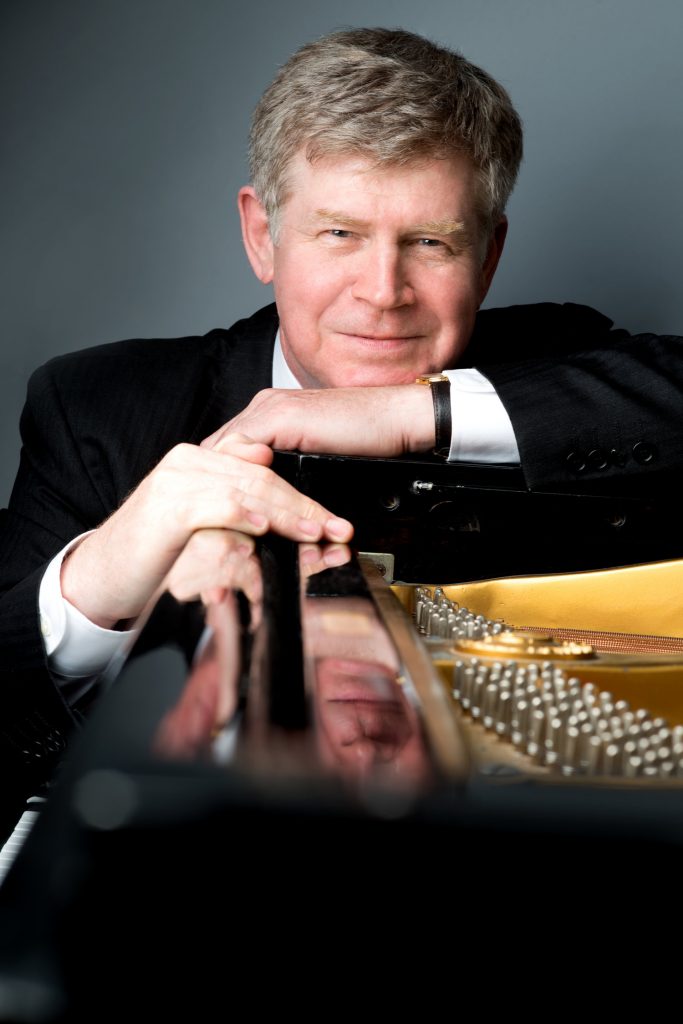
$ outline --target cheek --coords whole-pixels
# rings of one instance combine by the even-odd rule
[[[461,320],[473,317],[479,307],[482,297],[482,286],[481,275],[478,268],[471,267],[466,270],[464,268],[453,283],[451,288],[443,291],[441,298],[441,310],[446,317],[449,311],[454,320]]]
[[[329,307],[333,306],[343,293],[345,285],[337,268],[328,266],[324,259],[320,261],[306,261],[297,265],[288,263],[275,277],[274,288],[277,303],[280,309],[288,309],[292,317],[301,322],[317,321]]]
[[[474,283],[471,278],[459,287],[444,290],[432,306],[432,311],[439,324],[439,335],[437,359],[445,368],[451,367],[462,354],[470,339],[474,326],[476,314],[479,306],[479,296],[477,290],[473,287]]]

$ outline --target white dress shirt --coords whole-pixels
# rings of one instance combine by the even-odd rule
[[[50,666],[68,700],[72,703],[82,696],[109,664],[131,641],[134,632],[107,630],[93,624],[61,595],[60,574],[63,557],[88,534],[84,534],[69,542],[50,563],[42,580],[39,595],[41,629]],[[490,463],[519,463],[519,454],[511,422],[491,383],[475,368],[445,371],[451,382],[452,432],[449,461],[468,461]],[[273,356],[273,388],[297,389],[301,387],[285,360],[278,331]]]

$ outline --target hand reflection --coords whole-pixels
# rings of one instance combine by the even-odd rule
[[[324,763],[351,775],[384,779],[387,775],[415,781],[426,776],[428,767],[416,712],[387,666],[370,662],[327,658],[317,662],[317,688],[315,704],[318,725],[319,751]]]
[[[227,590],[220,601],[213,602],[207,607],[205,619],[206,629],[195,656],[191,670],[179,699],[161,721],[154,740],[153,749],[156,755],[169,758],[195,759],[208,754],[217,730],[231,720],[237,708],[240,665],[240,626],[235,594]]]
[[[399,662],[394,648],[369,599],[359,597],[331,598],[306,598],[304,610],[305,647],[313,666],[313,701],[318,751],[324,765],[342,774],[385,781],[395,779],[412,784],[423,781],[431,771],[417,712],[399,681]]]
[[[263,612],[263,583],[260,563],[254,552],[254,538],[234,531],[218,529],[204,529],[194,533],[178,557],[162,588],[182,603],[201,599],[205,606],[206,629],[181,696],[159,725],[154,745],[156,754],[167,757],[194,758],[209,754],[217,730],[230,720],[237,706],[237,690],[240,668],[240,626],[234,591],[241,590],[249,599],[252,630],[260,624]],[[306,544],[300,548],[302,574],[306,576],[323,569],[339,566],[350,559],[350,550],[346,545],[333,543],[328,545]]]
[[[205,605],[219,604],[230,590],[241,590],[249,599],[254,626],[260,620],[263,592],[261,568],[254,551],[255,543],[252,537],[236,531],[206,528],[193,533],[165,579],[163,589],[167,590],[180,602],[201,599]]]
[[[164,582],[164,589],[182,603],[201,599],[205,607],[205,629],[182,693],[176,704],[161,721],[154,743],[155,754],[175,758],[194,758],[209,754],[216,731],[232,719],[237,707],[237,691],[240,671],[241,627],[235,592],[241,590],[249,600],[252,630],[261,622],[263,593],[261,567],[255,554],[253,538],[234,531],[218,529],[203,529],[194,533],[181,552]]]
[[[330,568],[336,568],[350,561],[351,551],[347,544],[337,543],[323,544],[299,544],[299,563],[301,575],[306,578]]]

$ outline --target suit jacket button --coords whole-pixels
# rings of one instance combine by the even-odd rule
[[[647,464],[654,459],[656,452],[654,446],[642,441],[634,444],[632,451],[634,459],[641,464]]]
[[[577,450],[569,453],[566,460],[567,465],[569,470],[574,473],[580,473],[584,471],[586,467],[586,463],[584,453]]]
[[[627,459],[625,452],[619,449],[614,448],[609,451],[609,460],[614,466],[623,467],[626,465]]]
[[[587,462],[590,469],[597,470],[604,470],[607,466],[607,460],[605,451],[601,448],[595,448],[588,453]]]

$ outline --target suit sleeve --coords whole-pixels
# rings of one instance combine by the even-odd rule
[[[683,339],[675,336],[638,335],[625,337],[623,332],[614,332],[616,340],[561,355],[477,365],[493,384],[510,417],[513,426],[527,483],[532,489],[567,491],[582,489],[610,492],[619,489],[632,492],[661,490],[669,486],[673,475],[683,464]]]
[[[39,585],[50,558],[73,536],[97,524],[106,512],[85,471],[62,407],[58,390],[49,364],[32,375],[21,421],[22,447],[20,466],[8,507],[0,512],[0,693],[0,765],[5,780],[10,780],[13,793],[28,795],[52,775],[79,716],[67,707],[48,669],[41,633],[38,606]]]

